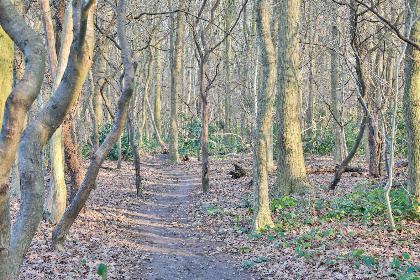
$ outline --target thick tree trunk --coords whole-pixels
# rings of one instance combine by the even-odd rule
[[[408,157],[409,166],[408,173],[408,186],[410,193],[414,195],[416,200],[420,203],[420,105],[420,51],[416,50],[409,44],[406,51],[405,80],[406,81],[404,93],[404,115],[407,128],[407,135]],[[410,38],[413,42],[420,43],[420,21],[416,20],[411,29]],[[420,14],[420,1],[414,0],[410,0],[409,3],[415,17]]]
[[[280,2],[280,11],[279,15],[280,19],[278,37],[278,74],[277,97],[277,127],[278,135],[277,139],[278,157],[277,181],[274,190],[274,194],[278,196],[291,193],[308,191],[309,185],[306,173],[301,136],[299,90],[298,91],[299,83],[299,32],[300,0],[286,0]]]
[[[59,250],[64,248],[65,237],[68,233],[71,226],[79,214],[95,184],[96,179],[101,165],[117,141],[121,134],[127,117],[127,112],[134,87],[134,67],[127,37],[125,30],[126,27],[125,0],[120,0],[118,4],[117,13],[117,26],[118,36],[122,54],[122,58],[124,65],[124,83],[121,96],[118,101],[117,110],[117,114],[114,121],[114,125],[112,130],[107,136],[100,147],[95,153],[92,158],[83,182],[75,197],[57,226],[53,232],[52,247]]]
[[[175,39],[173,60],[171,63],[171,107],[170,128],[169,139],[170,137],[169,148],[169,163],[175,163],[180,161],[178,150],[178,100],[179,92],[180,74],[182,63],[182,50],[183,52],[182,43],[184,38],[185,28],[184,29],[185,21],[185,15],[182,13],[178,13],[177,18],[176,38]],[[179,10],[184,10],[186,5],[186,0],[180,0]]]
[[[0,0],[0,24],[3,29],[25,55],[26,63],[26,69],[23,77],[13,89],[6,101],[3,118],[2,127],[0,135],[0,241],[0,280],[13,279],[17,279],[17,273],[12,274],[12,269],[14,265],[13,250],[11,247],[11,229],[9,195],[9,176],[10,170],[15,160],[18,147],[28,110],[33,102],[39,94],[44,74],[45,66],[45,55],[44,46],[38,36],[30,27],[25,24],[25,20],[18,13],[10,0]]]
[[[272,112],[275,98],[276,68],[276,56],[270,29],[271,27],[270,0],[257,0],[257,32],[260,45],[263,71],[262,84],[261,89],[258,95],[258,106],[257,123],[255,131],[254,140],[253,180],[254,208],[253,231],[257,232],[267,226],[273,226],[274,224],[271,217],[269,197],[268,192],[268,154],[270,134],[273,125],[272,116]]]

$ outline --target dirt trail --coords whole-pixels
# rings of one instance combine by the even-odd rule
[[[192,174],[183,165],[165,165],[166,159],[163,155],[146,162],[143,168],[152,169],[155,179],[146,189],[144,205],[138,209],[138,214],[141,221],[137,223],[139,235],[137,242],[146,255],[140,274],[135,276],[136,279],[244,279],[256,279],[245,272],[232,267],[233,265],[228,258],[215,250],[218,245],[205,239],[205,233],[191,227],[188,217],[188,210],[193,191],[200,187],[200,179],[199,174]]]

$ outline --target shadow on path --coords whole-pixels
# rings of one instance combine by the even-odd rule
[[[205,239],[203,233],[190,226],[188,218],[188,210],[191,199],[190,195],[194,189],[200,188],[200,174],[191,174],[181,165],[165,165],[166,157],[162,155],[146,161],[142,168],[152,169],[152,172],[159,180],[148,186],[145,192],[146,198],[143,205],[139,207],[137,217],[130,217],[142,221],[137,222],[135,228],[130,229],[138,233],[133,235],[138,239],[131,241],[137,243],[144,255],[140,275],[136,272],[132,279],[213,279],[217,280],[226,279],[255,279],[249,274],[232,267],[233,265],[227,257],[215,251],[216,244]]]

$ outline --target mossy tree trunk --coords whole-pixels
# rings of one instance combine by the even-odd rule
[[[285,0],[280,2],[278,42],[278,73],[277,96],[277,137],[278,159],[277,179],[274,191],[274,195],[278,196],[291,193],[308,191],[309,187],[304,160],[301,136],[300,116],[299,86],[299,38],[300,0]]]
[[[406,83],[405,86],[403,103],[407,134],[408,160],[409,164],[408,171],[408,186],[410,193],[414,195],[416,200],[420,203],[420,51],[415,49],[412,45],[408,45],[406,52],[405,79]],[[411,28],[410,39],[416,43],[420,43],[420,22],[418,19]],[[415,17],[420,14],[420,1],[415,0],[408,1]]]

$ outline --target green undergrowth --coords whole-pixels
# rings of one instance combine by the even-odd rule
[[[369,242],[378,238],[389,238],[387,218],[383,186],[362,181],[343,195],[330,197],[322,195],[315,198],[310,193],[305,196],[293,195],[271,200],[270,206],[275,226],[266,228],[252,234],[250,226],[252,221],[253,209],[251,195],[243,196],[241,202],[233,206],[226,204],[226,198],[222,201],[205,204],[201,204],[200,214],[214,220],[230,220],[231,229],[225,228],[219,231],[219,235],[229,235],[233,234],[240,240],[249,240],[249,244],[240,246],[237,253],[243,255],[243,267],[249,268],[263,262],[270,261],[271,255],[259,256],[252,251],[264,244],[271,243],[279,248],[291,248],[296,258],[301,259],[310,265],[323,265],[333,269],[343,263],[364,274],[369,278],[380,277],[386,271],[388,277],[395,279],[409,279],[418,280],[420,273],[420,262],[408,254],[403,252],[386,257],[377,255],[375,249],[370,249]],[[395,236],[404,233],[397,241],[402,247],[406,246],[415,248],[420,240],[420,236],[410,231],[409,221],[418,221],[420,214],[416,211],[418,204],[413,202],[412,196],[402,187],[396,187],[391,190],[390,198],[397,227],[397,232],[391,236]],[[359,239],[367,239],[364,248],[356,248]],[[343,248],[339,252],[329,249],[334,247]],[[256,241],[259,245],[254,247]]]
[[[248,146],[244,144],[238,136],[230,136],[222,135],[223,127],[222,125],[209,125],[209,151],[211,156],[215,156],[215,158],[223,158],[223,156],[232,153],[240,153],[247,152],[249,148]],[[194,119],[193,123],[185,123],[179,135],[179,146],[178,150],[180,155],[196,156],[200,145],[201,123]],[[144,153],[152,154],[161,152],[161,148],[153,133],[148,137],[143,137],[141,148]],[[121,138],[121,152],[123,160],[129,160],[133,158],[133,155],[129,140],[129,136],[127,128],[125,126]],[[99,142],[101,145],[112,128],[112,124],[104,124],[99,129]],[[109,160],[118,160],[118,145],[116,143],[106,159]],[[91,149],[88,143],[83,145],[82,154],[83,159],[89,158]],[[235,128],[235,134],[240,135],[240,128]],[[163,137],[163,141],[167,144],[170,141],[167,137]],[[136,137],[136,143],[138,146],[139,140],[138,134]],[[93,143],[93,139],[91,135],[91,140]]]

